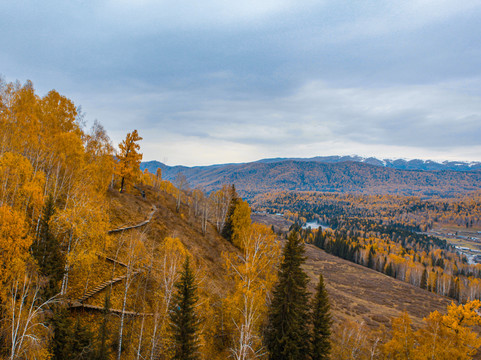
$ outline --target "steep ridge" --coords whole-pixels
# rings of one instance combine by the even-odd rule
[[[319,156],[308,158],[271,158],[263,159],[253,162],[266,163],[277,163],[287,161],[298,161],[309,162],[330,163],[355,162],[401,170],[439,171],[481,171],[481,162],[477,161],[468,162],[466,161],[437,161],[417,159],[380,159],[373,157],[363,157],[354,155],[348,156]],[[223,167],[231,165],[243,165],[241,164],[220,164],[205,166],[197,166],[192,168],[184,166],[169,166],[157,161],[142,162],[141,169],[147,169],[154,174],[158,167],[164,172],[175,175],[179,172],[191,171],[191,169],[202,170],[213,168]]]

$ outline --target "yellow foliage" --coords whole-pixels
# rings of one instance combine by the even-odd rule
[[[44,175],[41,171],[34,173],[33,167],[28,159],[21,155],[16,153],[6,152],[0,156],[0,198],[2,202],[16,208],[34,208],[38,210],[43,204],[43,188],[45,181]]]
[[[30,257],[29,253],[29,249],[32,243],[32,238],[28,236],[24,217],[22,214],[8,206],[4,205],[0,207],[0,293],[4,294],[5,288],[13,277],[25,271],[25,264]]]
[[[136,143],[143,139],[138,134],[136,129],[132,133],[128,133],[125,140],[122,141],[119,145],[120,151],[117,156],[118,160],[116,167],[116,173],[121,179],[120,191],[122,191],[125,184],[133,185],[140,178],[141,174],[139,166],[142,159],[142,154],[138,152],[140,145]]]
[[[433,359],[446,360],[452,359],[467,360],[472,359],[481,345],[481,340],[476,332],[473,331],[472,326],[481,324],[481,319],[475,310],[479,308],[481,304],[476,300],[463,305],[455,305],[453,302],[448,308],[448,313],[443,315],[436,311],[431,313],[428,317],[424,319],[426,325],[416,332],[416,340],[419,344],[415,351],[416,359],[435,358]]]
[[[280,257],[280,244],[275,240],[275,236],[269,227],[259,224],[250,224],[250,210],[246,202],[241,201],[237,207],[233,217],[234,238],[242,252],[240,256],[234,253],[224,253],[225,265],[231,276],[235,279],[236,285],[235,290],[225,301],[226,312],[231,320],[230,327],[234,337],[231,352],[235,359],[241,359],[254,358],[258,352],[262,350],[261,331],[261,325],[267,311],[267,299],[276,280],[277,268]]]
[[[407,312],[403,312],[401,316],[392,320],[392,339],[384,345],[384,351],[387,356],[391,359],[400,360],[407,360],[412,359],[412,356],[414,348],[414,335],[413,331],[411,327],[411,321],[409,316]]]
[[[234,212],[232,216],[232,222],[233,234],[232,238],[234,245],[242,249],[246,246],[245,242],[248,241],[249,236],[249,232],[251,224],[251,216],[250,218],[251,211],[249,206],[247,202],[239,199],[235,207]]]
[[[448,306],[447,314],[443,315],[437,311],[432,312],[424,320],[425,325],[417,331],[413,332],[410,319],[406,312],[397,318],[393,319],[392,339],[383,346],[384,354],[390,359],[402,359],[423,360],[427,359],[444,360],[468,360],[473,358],[481,344],[481,339],[472,327],[481,325],[481,318],[478,313],[481,303],[477,300],[461,305],[452,304]]]
[[[141,178],[140,182],[145,185],[153,186],[155,178],[154,175],[149,172],[148,169],[145,169],[143,173],[141,174]]]

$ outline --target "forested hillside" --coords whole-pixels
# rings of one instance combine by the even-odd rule
[[[262,159],[255,162],[262,163],[276,163],[288,161],[316,162],[323,163],[356,162],[401,170],[441,171],[451,170],[454,171],[481,171],[481,162],[449,161],[444,161],[440,162],[429,160],[413,159],[409,160],[403,159],[380,159],[372,157],[367,158],[355,155],[349,156],[319,156],[308,158],[274,158]],[[190,168],[183,166],[168,166],[158,161],[146,161],[141,164],[141,169],[147,169],[151,172],[155,172],[156,169],[160,167],[164,171],[170,176],[171,172],[175,173]],[[217,167],[229,165],[230,164],[219,164],[217,165],[194,167],[205,169],[211,167]]]
[[[161,169],[166,179],[173,181],[182,173],[192,187],[201,188],[208,192],[219,189],[224,183],[235,183],[240,194],[250,199],[260,193],[279,191],[316,191],[346,193],[383,194],[395,194],[415,196],[447,196],[481,189],[481,173],[477,171],[468,172],[447,170],[439,171],[403,170],[372,165],[365,163],[349,161],[345,162],[325,163],[317,161],[299,160],[274,160],[272,161],[208,166],[204,167],[169,167],[157,162],[145,163],[141,167],[155,173],[157,167]]]
[[[270,226],[252,223],[250,205],[239,196],[234,185],[224,185],[209,193],[188,187],[186,176],[177,176],[175,184],[163,178],[162,171],[140,171],[142,136],[137,130],[128,132],[116,151],[103,127],[97,121],[91,129],[85,129],[74,103],[54,90],[43,96],[36,95],[32,82],[24,84],[0,84],[0,359],[151,359],[279,359],[279,355],[299,359],[387,359],[405,349],[413,358],[472,359],[481,345],[476,326],[481,325],[479,294],[454,285],[479,276],[479,269],[469,267],[461,258],[449,257],[447,244],[426,237],[406,236],[374,222],[374,216],[354,224],[351,218],[337,218],[337,232],[303,230],[298,220],[290,231],[275,233]],[[452,280],[456,304],[437,291]],[[364,183],[359,176],[346,177],[332,167],[331,172],[349,184]],[[423,283],[422,265],[429,269],[428,289],[405,279],[415,279]],[[357,257],[357,264],[339,258],[340,248]],[[465,175],[462,186],[470,187],[477,175]],[[395,268],[395,276],[380,273],[390,265]],[[287,164],[295,169],[298,164]]]

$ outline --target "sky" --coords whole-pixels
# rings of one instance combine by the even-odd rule
[[[273,157],[307,157],[333,155],[356,155],[384,158],[481,161],[481,0],[376,0],[302,0],[206,0],[200,1],[172,0],[0,0],[0,73],[5,81],[33,81],[35,89],[42,96],[54,88],[81,107],[88,127],[96,119],[105,127],[115,145],[136,128],[142,137],[141,148],[144,160],[158,160],[171,165],[204,165],[218,163],[244,162]]]

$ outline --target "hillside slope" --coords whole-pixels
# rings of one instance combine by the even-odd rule
[[[445,311],[446,305],[450,303],[448,299],[412,286],[379,273],[328,254],[312,245],[306,245],[307,262],[304,266],[311,279],[310,290],[314,291],[320,270],[325,277],[332,307],[334,319],[336,323],[346,320],[364,321],[369,327],[376,327],[381,324],[390,327],[390,317],[397,316],[404,310],[408,311],[415,325],[420,325],[422,318],[434,310]],[[146,200],[135,194],[119,194],[115,192],[110,193],[112,220],[115,227],[129,226],[142,221],[155,205],[157,209],[150,223],[144,231],[148,237],[160,242],[166,237],[178,237],[194,257],[195,261],[202,269],[202,289],[213,299],[223,298],[234,286],[223,267],[222,252],[237,252],[238,250],[220,236],[213,227],[209,227],[206,237],[202,235],[200,223],[191,215],[185,203],[178,214],[175,209],[175,200],[172,195],[146,187]],[[103,296],[96,296],[89,300],[88,304],[102,306]],[[119,298],[124,287],[116,286],[113,291],[118,293],[114,298]],[[105,281],[110,276],[105,270]],[[114,302],[114,309],[120,305]]]
[[[331,255],[312,245],[306,245],[307,260],[304,267],[310,278],[310,290],[314,292],[314,285],[318,280],[321,271],[325,280],[335,321],[337,323],[347,320],[355,320],[362,322],[371,327],[376,327],[381,324],[389,328],[391,324],[390,318],[399,316],[404,310],[408,312],[415,326],[420,326],[423,318],[433,311],[445,312],[446,306],[451,303],[451,300],[395,279],[365,267]]]
[[[481,189],[481,172],[400,170],[357,162],[324,163],[313,161],[286,160],[282,161],[219,165],[206,167],[168,167],[160,163],[152,164],[144,163],[143,167],[154,173],[157,165],[162,169],[164,179],[174,180],[178,173],[183,173],[192,187],[201,188],[208,192],[221,188],[225,184],[235,184],[239,193],[245,197],[250,198],[261,192],[294,191],[351,192],[357,193],[376,194],[394,193],[408,195],[431,196],[435,195],[444,196],[472,191]]]

